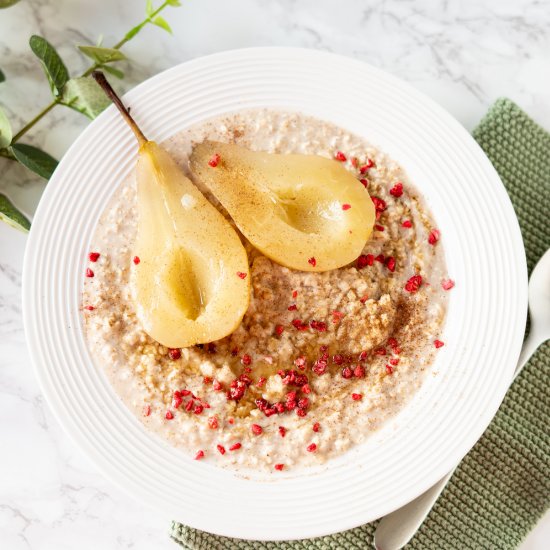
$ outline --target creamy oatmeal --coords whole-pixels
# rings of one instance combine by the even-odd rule
[[[189,173],[188,158],[193,144],[208,139],[236,143],[252,149],[271,152],[316,154],[340,160],[367,187],[377,210],[376,226],[360,258],[346,267],[322,273],[298,272],[278,265],[245,243],[249,258],[252,289],[250,306],[236,332],[218,342],[181,349],[169,349],[152,340],[140,327],[130,296],[129,275],[139,262],[131,251],[136,232],[135,183],[131,177],[117,190],[101,218],[92,240],[90,258],[83,294],[85,332],[94,361],[105,370],[116,391],[146,426],[192,457],[239,469],[274,471],[321,463],[364,440],[407,402],[421,384],[436,354],[445,317],[447,291],[454,285],[447,277],[439,231],[420,195],[397,164],[362,139],[328,123],[294,113],[258,110],[211,120],[176,135],[162,144],[199,188],[223,212],[215,198]]]

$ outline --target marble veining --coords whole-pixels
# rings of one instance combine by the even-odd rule
[[[470,131],[493,101],[504,94],[513,99],[543,125],[550,129],[550,55],[550,10],[543,0],[482,0],[475,2],[428,0],[342,0],[336,3],[329,0],[183,0],[183,6],[166,14],[174,30],[174,37],[150,27],[124,50],[132,60],[124,69],[128,77],[121,86],[125,90],[157,72],[194,57],[227,49],[267,45],[301,46],[326,50],[364,60],[405,79],[446,107]],[[0,464],[0,547],[12,550],[35,549],[48,550],[112,548],[153,549],[175,548],[168,538],[165,519],[130,498],[102,477],[65,435],[42,398],[29,361],[21,319],[21,273],[26,236],[0,224],[0,439],[3,443]],[[141,18],[144,2],[134,0],[79,2],[68,0],[32,0],[0,12],[0,66],[8,78],[0,87],[0,102],[17,129],[27,119],[49,101],[49,92],[40,67],[28,47],[28,37],[34,33],[43,35],[56,45],[74,74],[87,65],[73,45],[77,43],[94,43],[102,33],[108,46]],[[60,158],[86,124],[84,117],[67,109],[59,108],[33,130],[29,141]],[[34,212],[45,183],[13,163],[0,159],[0,192],[6,192],[29,216]],[[543,548],[544,533],[539,530],[523,548]]]

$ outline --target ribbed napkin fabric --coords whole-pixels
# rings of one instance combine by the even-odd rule
[[[497,414],[484,434],[462,462],[419,531],[406,548],[442,550],[453,549],[511,549],[517,547],[550,505],[550,437],[548,420],[550,416],[550,344],[546,342],[531,359],[508,392]],[[499,173],[512,201],[518,217],[525,246],[529,271],[550,245],[550,136],[509,99],[499,99],[472,133]],[[376,521],[348,531],[319,538],[284,542],[262,542],[225,538],[194,529],[173,521],[170,536],[184,548],[192,550],[269,550],[364,549],[372,546]]]

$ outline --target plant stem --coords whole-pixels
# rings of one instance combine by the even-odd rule
[[[15,143],[29,130],[60,102],[58,99],[55,99],[29,122],[12,138],[12,143]]]
[[[33,127],[38,122],[57,105],[61,103],[60,98],[57,98],[36,115],[35,117],[16,133],[11,142],[15,143]],[[139,30],[148,24],[163,10],[168,6],[168,2],[165,1],[164,3],[140,23],[137,26]],[[113,46],[113,49],[119,49],[137,35],[137,33],[130,37],[129,38],[127,33],[122,39]],[[92,74],[97,69],[102,66],[96,62],[80,75],[82,77],[86,77]],[[11,160],[15,160],[13,157],[5,154],[0,149],[0,155]]]

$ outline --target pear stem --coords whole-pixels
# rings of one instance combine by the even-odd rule
[[[108,82],[103,72],[97,70],[92,72],[92,76],[119,111],[132,130],[140,146],[140,147],[147,143],[147,139],[135,121],[132,117],[120,98]]]

